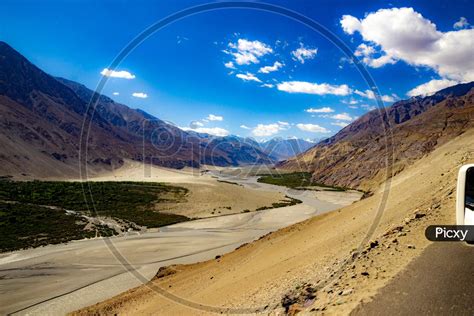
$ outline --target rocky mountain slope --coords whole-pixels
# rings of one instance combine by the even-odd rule
[[[85,161],[91,170],[110,169],[121,165],[124,159],[148,162],[162,166],[177,168],[207,164],[222,166],[256,163],[268,163],[273,160],[252,142],[237,138],[203,137],[194,133],[189,133],[139,110],[132,109],[105,96],[97,96],[98,100],[96,111],[88,110],[87,105],[95,93],[82,85],[66,79],[52,77],[34,65],[7,44],[0,41],[0,143],[2,150],[0,154],[0,175],[55,176],[70,174],[77,174],[79,161],[81,138],[88,145],[82,148],[83,153],[87,150]],[[82,133],[84,121],[89,129],[88,138]]]
[[[332,137],[319,143],[304,153],[280,163],[279,167],[284,169],[309,171],[313,173],[314,180],[325,184],[371,190],[387,178],[387,173],[391,176],[398,173],[408,165],[421,158],[449,140],[463,133],[469,128],[474,126],[474,82],[448,87],[428,97],[416,97],[398,102],[382,111],[374,110],[364,115]]]

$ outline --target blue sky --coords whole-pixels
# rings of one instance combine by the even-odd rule
[[[290,19],[269,13],[244,9],[230,9],[204,13],[181,20],[156,33],[135,49],[114,71],[104,71],[123,47],[145,28],[164,17],[181,9],[205,2],[199,1],[41,1],[19,1],[5,0],[0,3],[0,37],[48,73],[77,81],[95,89],[103,73],[110,77],[103,93],[124,104],[141,109],[184,128],[221,135],[232,134],[255,137],[260,140],[278,136],[310,139],[328,137],[376,105],[365,81],[338,48],[317,33]],[[322,24],[351,47],[373,77],[387,105],[412,95],[427,94],[453,84],[473,80],[474,68],[472,54],[474,35],[472,27],[474,7],[473,1],[373,1],[369,4],[364,1],[267,1],[304,14]]]

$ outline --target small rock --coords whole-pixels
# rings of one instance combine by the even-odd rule
[[[369,276],[369,273],[366,271],[362,272],[361,271],[361,275],[365,276]]]
[[[396,238],[394,238],[394,240],[393,238],[391,242],[394,243],[398,243],[398,239]]]
[[[416,212],[414,216],[415,216],[415,219],[419,219],[424,217],[427,215],[424,213],[420,212]]]
[[[312,305],[313,305],[313,304],[315,301],[314,297],[313,299],[309,299],[305,300],[304,305],[303,303],[303,307],[307,308],[308,307]]]
[[[343,290],[339,292],[339,295],[344,296],[350,295],[353,291],[352,287],[351,289],[349,289]]]
[[[406,246],[409,248],[410,249],[415,249],[415,245],[410,244]]]
[[[397,236],[399,237],[406,236],[406,233],[404,232],[400,232]]]

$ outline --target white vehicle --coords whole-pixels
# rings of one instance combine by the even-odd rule
[[[474,164],[463,165],[460,170],[458,176],[457,190],[457,194],[456,217],[457,225],[474,225]]]

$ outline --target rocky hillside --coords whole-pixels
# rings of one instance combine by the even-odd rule
[[[175,126],[152,116],[140,110],[132,109],[105,96],[99,95],[96,111],[87,111],[87,105],[95,93],[82,85],[66,79],[52,77],[34,65],[7,44],[0,41],[0,145],[2,149],[0,156],[0,175],[56,176],[73,173],[77,175],[81,138],[88,144],[82,149],[83,154],[87,148],[86,162],[91,169],[114,168],[121,165],[124,159],[148,162],[158,165],[176,168],[206,164],[223,166],[253,163],[268,163],[273,160],[254,143],[237,138],[226,138],[203,136],[183,131]],[[83,122],[90,122],[88,138],[82,132]]]
[[[382,111],[374,110],[364,115],[332,137],[319,143],[307,151],[278,165],[281,168],[293,170],[305,170],[313,173],[314,180],[326,184],[370,190],[387,178],[387,171],[390,177],[402,170],[408,165],[421,158],[449,140],[463,133],[469,128],[474,126],[474,82],[448,87],[428,97],[416,97],[398,102]]]

